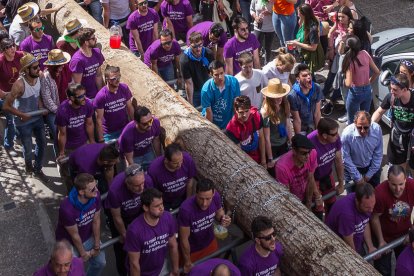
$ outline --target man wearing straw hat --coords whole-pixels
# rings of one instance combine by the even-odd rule
[[[65,27],[64,31],[62,35],[58,40],[55,46],[65,52],[69,53],[72,57],[75,53],[80,47],[78,40],[77,40],[79,32],[84,26],[87,22],[84,20],[79,20],[75,18],[75,19],[68,21],[65,25]]]
[[[28,2],[17,9],[17,14],[14,18],[10,26],[9,33],[18,47],[22,41],[27,37],[30,36],[30,31],[28,23],[33,20],[37,22],[40,22],[38,15],[40,9],[37,4],[32,2]]]
[[[29,112],[38,111],[44,107],[40,97],[41,83],[39,79],[40,69],[38,59],[31,54],[27,53],[20,60],[22,76],[13,84],[10,94],[7,95],[3,109],[7,112],[13,113],[17,133],[20,137],[23,147],[23,154],[25,161],[26,174],[34,173],[34,176],[46,181],[46,177],[42,171],[42,164],[44,155],[45,143],[45,131],[42,114],[32,115]],[[33,165],[32,161],[32,133],[36,138],[35,161]]]

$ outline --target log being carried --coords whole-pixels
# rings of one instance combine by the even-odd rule
[[[160,120],[162,125],[166,130],[167,141],[181,140],[196,162],[200,174],[214,181],[218,190],[225,198],[227,206],[231,206],[236,224],[250,236],[249,230],[252,219],[260,214],[272,218],[277,234],[277,239],[282,242],[285,254],[282,265],[282,270],[289,275],[379,275],[371,266],[349,248],[341,239],[336,236],[284,187],[278,184],[268,174],[266,170],[251,159],[212,124],[200,116],[196,110],[176,93],[123,45],[120,50],[114,50],[109,47],[109,32],[101,25],[95,21],[74,1],[67,0],[65,6],[51,18],[53,26],[62,34],[65,22],[75,18],[87,20],[88,26],[97,30],[95,34],[102,46],[102,51],[108,63],[121,68],[123,82],[128,84],[136,100],[150,109]],[[48,3],[55,5],[62,4],[61,0],[54,0],[44,1],[40,0],[40,5],[44,7]]]

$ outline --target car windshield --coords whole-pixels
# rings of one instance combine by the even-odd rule
[[[404,40],[397,44],[386,50],[385,50],[383,55],[390,55],[402,53],[414,52],[414,38],[409,38],[411,39]]]

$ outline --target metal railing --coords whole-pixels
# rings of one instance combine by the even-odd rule
[[[329,193],[324,195],[323,197],[322,195],[322,200],[324,201],[329,199],[337,195],[337,193],[335,189],[334,191],[329,192]],[[355,185],[355,182],[353,181],[351,181],[347,183],[344,186],[344,190],[346,190],[346,189],[351,187]],[[311,206],[311,208],[315,207],[315,202],[313,202]]]
[[[362,258],[364,258],[364,260],[369,261],[373,260],[375,257],[386,252],[386,251],[391,250],[403,244],[405,240],[407,237],[407,235],[405,235],[389,243],[373,252],[368,254]]]

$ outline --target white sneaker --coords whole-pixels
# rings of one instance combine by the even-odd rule
[[[338,118],[338,121],[341,123],[347,122],[348,118],[347,114],[344,114],[344,115]]]

